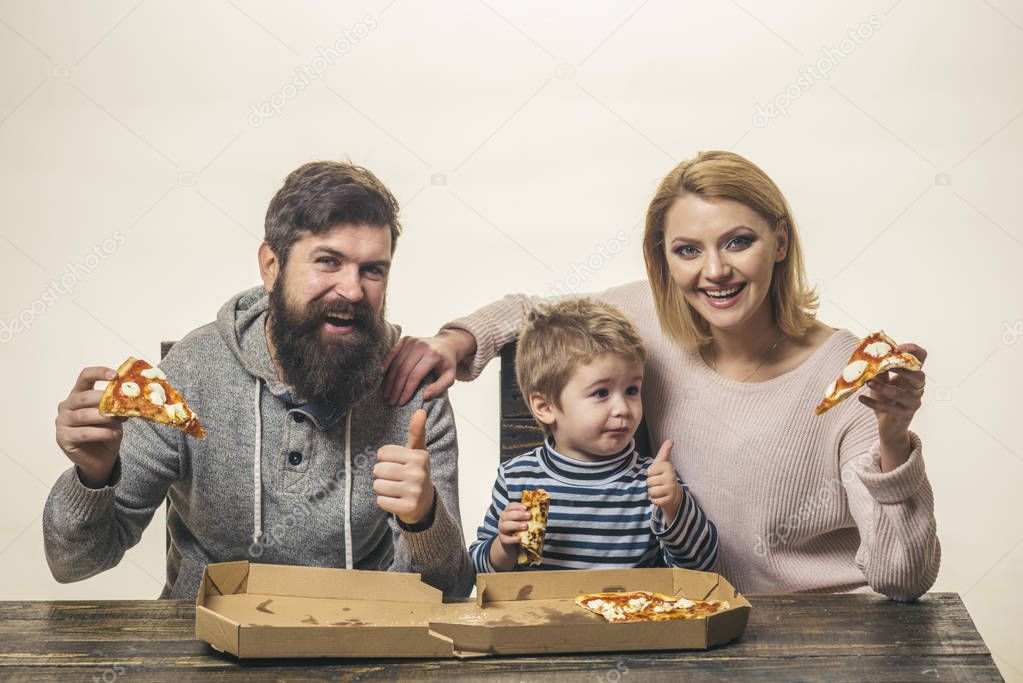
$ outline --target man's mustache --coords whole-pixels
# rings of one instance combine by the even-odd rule
[[[376,321],[376,316],[372,309],[365,301],[349,302],[342,300],[335,301],[311,301],[303,315],[303,327],[318,327],[326,317],[334,315],[351,316],[351,322],[353,326],[365,328],[370,326]]]

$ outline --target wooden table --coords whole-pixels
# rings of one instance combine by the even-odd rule
[[[194,606],[188,601],[116,601],[0,602],[0,680],[73,680],[113,682],[207,680],[282,680],[457,679],[512,681],[540,679],[618,683],[712,679],[909,681],[916,680],[1002,681],[987,649],[957,593],[933,593],[914,604],[893,603],[874,595],[748,596],[753,608],[745,634],[736,642],[707,651],[675,651],[547,656],[492,657],[467,660],[235,660],[194,639]]]

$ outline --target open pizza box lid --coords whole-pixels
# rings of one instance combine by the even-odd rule
[[[432,623],[430,628],[456,641],[460,650],[502,654],[654,650],[669,649],[703,649],[728,642],[742,635],[751,608],[749,602],[722,577],[715,573],[666,568],[645,569],[521,572],[477,575],[477,604],[479,611],[473,625]],[[703,619],[650,622],[609,623],[601,617],[575,604],[575,597],[585,593],[640,590],[684,597],[694,600],[727,600],[731,608]]]
[[[274,565],[240,561],[207,565],[196,597],[196,638],[207,642],[216,649],[243,658],[296,657],[454,657],[455,649],[451,640],[430,631],[429,623],[457,605],[443,605],[441,591],[422,583],[418,574]]]
[[[647,569],[529,572],[478,575],[476,602],[442,603],[442,592],[423,583],[417,574],[258,564],[241,561],[207,565],[196,600],[196,638],[241,658],[298,657],[408,657],[443,658],[505,654],[585,652],[705,648],[730,641],[743,633],[751,605],[718,574],[674,569]],[[704,619],[612,624],[573,603],[578,594],[622,590],[645,590],[696,599],[728,600],[732,608]]]

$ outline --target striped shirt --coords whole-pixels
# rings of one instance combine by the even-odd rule
[[[509,501],[518,502],[524,489],[544,488],[551,497],[541,566],[516,565],[516,570],[640,568],[667,566],[709,570],[715,565],[718,552],[717,531],[682,482],[683,498],[677,517],[666,525],[661,510],[650,502],[645,479],[653,458],[640,456],[633,445],[618,454],[597,462],[584,462],[568,458],[555,450],[550,438],[544,444],[499,466],[490,506],[469,551],[477,572],[494,572],[489,549],[498,536],[498,521]]]

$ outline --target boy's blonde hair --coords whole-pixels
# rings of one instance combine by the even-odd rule
[[[560,410],[560,395],[578,366],[589,362],[600,354],[610,353],[641,364],[645,361],[645,351],[641,337],[635,327],[615,306],[587,298],[576,298],[540,306],[526,317],[520,331],[516,356],[516,376],[521,392],[532,413],[530,397],[535,391]],[[551,434],[548,426],[537,419],[547,434]]]
[[[756,212],[775,230],[782,224],[787,225],[789,243],[786,257],[774,266],[769,298],[775,321],[784,333],[801,338],[813,325],[819,298],[807,282],[801,245],[794,216],[784,196],[768,175],[752,162],[737,154],[721,151],[707,151],[681,163],[664,178],[648,207],[643,247],[648,277],[662,329],[684,348],[695,350],[711,341],[710,329],[706,320],[689,305],[669,271],[664,241],[666,215],[677,199],[689,193],[710,199],[728,199],[742,203]]]

